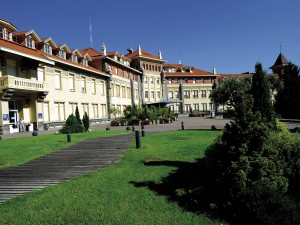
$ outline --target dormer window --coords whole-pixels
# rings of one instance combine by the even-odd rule
[[[88,62],[86,58],[84,58],[82,62],[84,66],[88,66]]]
[[[26,39],[26,46],[30,48],[35,49],[35,43],[33,39],[34,38],[28,37]]]
[[[74,54],[72,54],[72,61],[76,63],[79,62],[77,60],[77,56]]]
[[[66,55],[64,50],[60,49],[59,52],[59,57],[65,59],[66,57],[65,58]]]
[[[0,28],[0,37],[1,39],[5,39],[5,28],[1,27]]]
[[[44,46],[44,52],[48,54],[52,54],[52,46],[51,48],[50,44],[46,43]]]

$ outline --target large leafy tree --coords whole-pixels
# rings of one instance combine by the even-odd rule
[[[227,77],[229,78],[224,78],[219,81],[218,85],[214,85],[211,97],[212,101],[217,105],[226,105],[231,107],[239,114],[242,109],[243,111],[243,105],[246,99],[250,97],[249,95],[249,91],[251,87],[251,78],[249,77]]]
[[[300,70],[298,66],[292,63],[289,63],[286,68],[285,68],[283,73],[280,78],[283,82],[284,86],[282,90],[279,90],[277,95],[275,99],[275,109],[277,113],[281,116],[285,118],[300,118]]]

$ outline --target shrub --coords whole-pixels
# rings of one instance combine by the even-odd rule
[[[85,112],[82,120],[85,132],[86,130],[87,132],[90,126],[90,124],[89,115],[88,117],[87,112]]]
[[[78,122],[77,118],[72,114],[71,114],[66,121],[66,123],[63,128],[58,131],[61,133],[65,133],[63,134],[70,133],[82,133],[84,130],[83,126],[80,124]]]

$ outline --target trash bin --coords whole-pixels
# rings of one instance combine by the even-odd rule
[[[27,124],[26,127],[26,131],[33,131],[33,124]]]

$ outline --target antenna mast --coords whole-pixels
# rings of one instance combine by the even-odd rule
[[[90,16],[89,25],[90,39],[90,46],[92,49],[93,45],[92,32],[92,25],[91,18]]]

